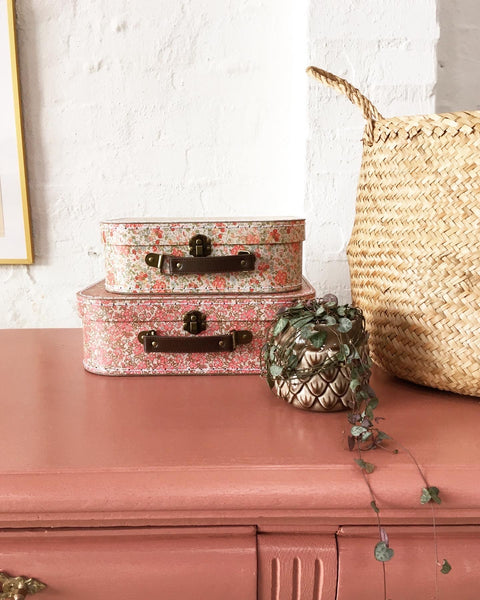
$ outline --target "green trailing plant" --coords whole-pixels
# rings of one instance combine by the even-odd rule
[[[347,417],[351,427],[348,437],[348,445],[350,450],[356,450],[359,456],[354,460],[360,468],[371,496],[371,507],[376,515],[379,534],[379,539],[374,548],[374,556],[382,565],[384,580],[384,598],[387,598],[385,563],[391,560],[394,555],[394,549],[390,547],[388,535],[381,522],[380,511],[375,494],[368,477],[375,469],[375,465],[364,460],[363,452],[378,449],[386,450],[398,455],[398,447],[391,450],[384,444],[389,442],[397,446],[408,455],[415,465],[422,480],[423,486],[419,493],[419,503],[424,504],[430,504],[432,512],[433,531],[435,551],[435,599],[439,597],[438,584],[438,573],[448,574],[452,568],[447,559],[439,560],[436,533],[435,504],[441,504],[440,490],[428,482],[419,464],[411,452],[378,427],[383,418],[376,416],[374,412],[378,405],[378,398],[373,394],[368,397],[361,393],[363,384],[352,379],[352,388],[354,392],[354,402],[353,410],[349,412]]]
[[[368,393],[368,386],[363,386],[364,380],[369,374],[369,366],[363,364],[358,349],[364,342],[364,320],[361,310],[349,305],[339,305],[336,297],[330,294],[322,298],[298,303],[279,312],[278,318],[272,327],[269,338],[263,349],[263,371],[270,386],[279,378],[296,378],[302,381],[307,381],[314,375],[342,365],[347,365],[351,367],[357,381],[362,381],[362,388],[359,393]],[[306,342],[314,349],[322,350],[327,340],[328,335],[326,327],[338,338],[338,344],[334,351],[330,353],[323,362],[319,362],[309,367],[301,366],[302,349],[299,343]],[[350,336],[350,340],[347,344],[342,335],[351,331],[356,323],[360,323],[357,335]],[[283,333],[287,335],[282,337],[281,343],[278,342],[278,336]]]
[[[448,574],[452,567],[445,558],[440,562],[438,555],[436,532],[435,505],[441,503],[439,488],[430,484],[413,454],[379,427],[385,418],[375,415],[379,400],[369,383],[372,365],[368,352],[362,351],[367,341],[362,310],[348,304],[340,304],[332,293],[321,298],[298,303],[280,311],[274,323],[262,352],[262,373],[272,389],[276,381],[285,379],[307,381],[315,375],[337,367],[347,369],[350,381],[349,410],[347,414],[350,430],[347,439],[349,450],[358,454],[354,460],[361,472],[369,491],[371,499],[370,505],[375,514],[378,528],[378,540],[373,550],[374,557],[383,565],[384,599],[387,600],[387,590],[385,564],[394,557],[394,550],[390,545],[388,534],[381,522],[381,510],[368,476],[375,471],[375,463],[365,460],[365,453],[375,450],[384,450],[398,455],[399,449],[407,454],[417,469],[423,484],[419,492],[419,503],[431,505],[433,525],[435,552],[435,597],[439,598],[437,573]],[[336,337],[337,342],[323,360],[306,367],[301,360],[305,345],[317,350],[323,349],[327,340],[327,331]],[[342,335],[349,332],[353,335],[347,337]]]

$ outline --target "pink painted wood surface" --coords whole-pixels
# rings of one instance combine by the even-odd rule
[[[334,535],[278,534],[259,534],[258,539],[258,600],[335,600],[337,572],[337,549]]]
[[[479,596],[480,568],[480,527],[459,526],[437,527],[439,561],[446,558],[453,568],[448,574],[441,574],[435,563],[434,537],[432,527],[401,527],[390,526],[388,530],[390,547],[394,550],[394,557],[386,564],[387,598],[392,600],[443,599],[477,600]],[[374,527],[346,527],[341,530],[338,537],[339,565],[338,600],[373,600],[383,598],[383,576],[381,563],[375,560],[373,551],[378,539],[378,530]]]
[[[43,600],[104,600],[110,598],[117,600],[148,599],[175,600],[197,600],[203,598],[210,600],[256,600],[256,549],[254,528],[245,528],[139,529],[128,530],[0,532],[0,567],[12,576],[23,575],[37,578],[48,586],[38,597]]]
[[[8,330],[0,332],[0,371],[3,433],[0,437],[0,523],[4,526],[42,524],[62,525],[249,523],[268,529],[268,524],[375,523],[369,493],[346,446],[346,414],[312,414],[292,408],[272,394],[260,376],[206,376],[106,378],[83,371],[81,330]],[[378,370],[371,381],[381,400],[377,413],[386,417],[384,429],[413,451],[432,485],[439,486],[444,501],[437,511],[440,523],[480,523],[480,437],[478,433],[480,406],[478,400],[422,388],[390,378]],[[430,523],[430,508],[417,502],[422,482],[408,456],[376,452],[370,459],[378,466],[371,478],[385,522]]]

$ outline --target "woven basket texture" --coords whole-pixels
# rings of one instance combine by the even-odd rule
[[[365,103],[362,107],[355,97],[359,92],[347,82],[318,69],[310,67],[308,72],[324,83],[345,93],[344,86],[349,86],[349,98],[362,109],[367,120],[363,145],[363,155],[358,188],[355,221],[347,252],[351,276],[352,300],[364,313],[370,337],[370,349],[373,360],[387,371],[401,378],[423,385],[468,395],[480,395],[480,112],[462,112],[385,119]]]

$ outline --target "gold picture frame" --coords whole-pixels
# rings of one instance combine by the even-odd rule
[[[16,45],[14,0],[0,0],[0,264],[31,264],[33,260],[24,147],[21,113]]]

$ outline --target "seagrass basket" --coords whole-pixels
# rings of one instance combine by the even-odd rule
[[[383,118],[370,101],[348,82],[316,67],[309,67],[307,71],[318,80],[344,94],[361,109],[366,121],[363,143],[363,154],[358,187],[355,221],[347,252],[350,269],[353,303],[363,310],[370,337],[370,349],[373,360],[387,371],[399,377],[419,384],[468,395],[480,395],[480,111]]]

